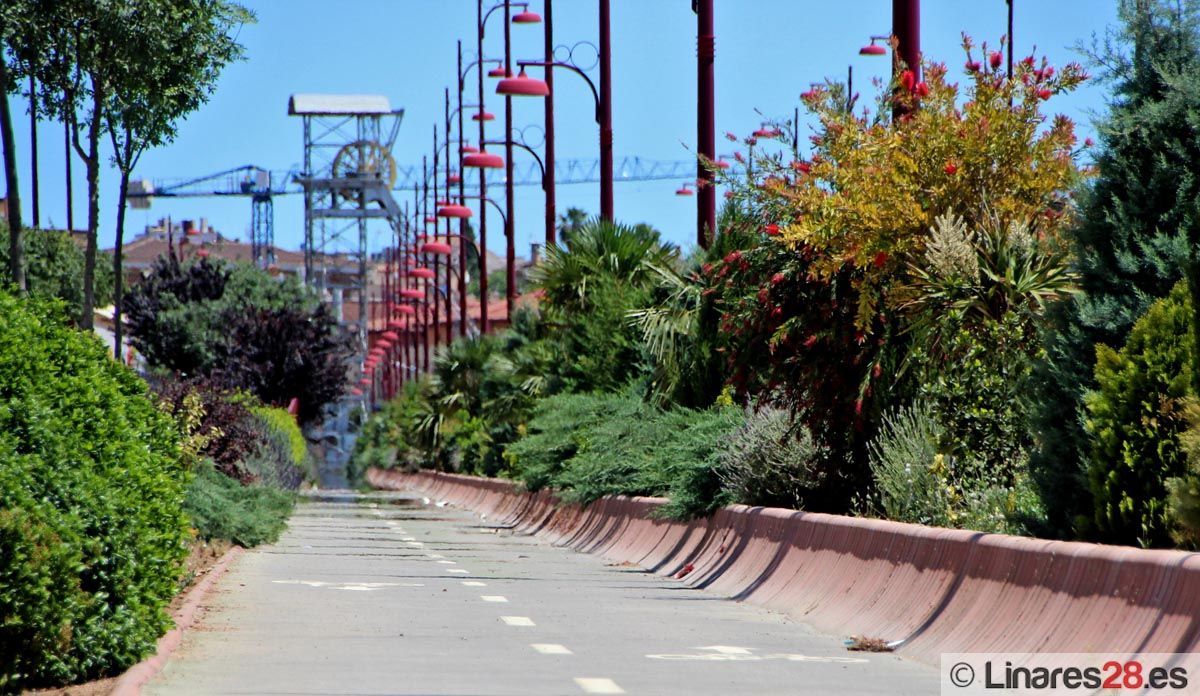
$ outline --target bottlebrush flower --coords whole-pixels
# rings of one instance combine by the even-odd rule
[[[726,191],[723,196],[727,199],[732,199],[734,196],[734,192],[732,191]]]
[[[903,88],[908,91],[912,91],[916,83],[916,78],[914,73],[910,70],[906,70],[901,73],[900,79],[900,83]]]
[[[778,236],[780,232],[779,225],[772,223],[764,226],[764,232],[769,236]]]
[[[979,72],[981,68],[981,64],[977,61],[972,60],[967,62],[965,66],[967,71],[974,73]]]
[[[807,174],[811,172],[811,167],[808,163],[798,160],[794,160],[791,164],[792,169],[799,172]]]
[[[1002,63],[1003,59],[1001,52],[997,51],[993,51],[989,56],[989,63],[992,69],[995,70],[999,68]]]
[[[886,262],[889,257],[888,253],[883,251],[879,251],[874,257],[872,263],[877,268],[881,268]]]
[[[944,170],[946,174],[951,175],[955,175],[958,170],[957,166],[954,162],[950,162],[945,165]]]
[[[882,368],[880,363],[875,363],[872,372],[873,377],[877,379],[881,376],[882,372]]]
[[[771,318],[777,319],[781,317],[783,313],[782,307],[776,306],[771,311]]]
[[[1094,140],[1090,137],[1089,137],[1085,139],[1084,144],[1085,147],[1090,147],[1094,146]]]
[[[702,265],[701,270],[703,274],[707,275],[711,273],[713,267],[711,263],[706,263]]]
[[[1042,100],[1048,100],[1052,96],[1053,92],[1049,89],[1042,89],[1037,92],[1038,97]]]
[[[785,282],[786,278],[785,274],[781,272],[777,272],[772,276],[771,281],[772,285],[779,285]]]
[[[726,131],[725,136],[729,141],[734,142],[738,139],[736,135],[734,133]]]
[[[930,92],[928,85],[924,82],[919,82],[916,86],[914,91],[917,96],[923,98],[928,96]]]
[[[811,348],[817,343],[818,339],[817,335],[810,335],[803,344],[805,348]]]
[[[740,250],[732,251],[724,257],[724,262],[728,264],[734,263],[739,260],[740,260],[742,256]]]
[[[761,288],[757,294],[757,298],[760,304],[767,304],[769,300],[769,292],[768,288],[763,287],[765,288]]]

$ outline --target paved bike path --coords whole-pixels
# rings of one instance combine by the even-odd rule
[[[473,515],[402,494],[322,495],[299,505],[280,543],[245,553],[223,577],[207,601],[206,612],[161,673],[144,688],[144,694],[383,695],[553,695],[623,693],[656,696],[723,694],[937,694],[936,670],[890,655],[845,652],[841,636],[822,635],[787,617],[689,588],[679,582],[497,529]]]

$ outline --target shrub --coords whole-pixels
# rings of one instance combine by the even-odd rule
[[[589,503],[605,495],[652,495],[672,498],[663,514],[680,517],[707,512],[725,502],[717,472],[721,445],[742,422],[741,414],[733,408],[659,410],[631,394],[561,395],[544,399],[528,424],[529,435],[510,445],[504,453],[514,472],[531,489],[552,485],[567,502]]]
[[[819,494],[826,479],[827,453],[815,442],[806,428],[794,421],[786,411],[770,406],[761,406],[747,414],[745,425],[731,436],[719,456],[719,472],[723,488],[731,502],[747,504],[804,509],[822,509],[825,502]]]
[[[1200,547],[1200,403],[1193,398],[1188,401],[1185,412],[1188,427],[1180,436],[1180,445],[1187,458],[1187,469],[1184,475],[1168,479],[1168,514],[1171,525],[1171,535],[1178,545],[1193,549]]]
[[[158,395],[166,410],[179,419],[187,411],[186,400],[191,394],[199,397],[202,414],[195,434],[205,441],[199,453],[213,460],[222,473],[243,482],[250,482],[255,477],[243,464],[264,445],[264,427],[246,405],[245,399],[219,385],[207,380],[164,380],[157,388]]]
[[[159,259],[151,273],[124,298],[131,340],[151,365],[182,373],[186,378],[209,377],[225,388],[247,390],[267,404],[284,404],[297,397],[300,403],[300,420],[306,423],[318,420],[325,405],[339,397],[345,387],[346,365],[351,353],[351,337],[341,330],[324,305],[294,279],[279,281],[262,271],[246,264],[231,266],[202,260],[185,266],[173,257]]]
[[[1170,543],[1169,526],[1166,517],[1167,480],[1185,474],[1186,460],[1178,438],[1188,425],[1182,413],[1191,378],[1191,310],[1186,283],[1180,282],[1165,299],[1157,301],[1133,326],[1126,344],[1118,351],[1102,344],[1097,346],[1095,373],[1097,388],[1085,398],[1089,419],[1086,426],[1092,438],[1088,475],[1095,504],[1095,524],[1101,539],[1117,543],[1162,546]]]
[[[103,675],[129,666],[154,649],[156,639],[170,624],[163,609],[176,592],[189,529],[181,505],[186,474],[181,465],[178,435],[169,418],[157,410],[142,381],[109,358],[103,345],[93,336],[67,328],[61,307],[37,300],[22,302],[0,293],[0,690],[64,683]]]
[[[76,320],[82,311],[84,250],[77,245],[66,231],[25,229],[26,278],[30,294],[44,298],[56,298],[65,302],[68,316]],[[97,253],[95,272],[95,307],[103,307],[112,303],[114,282],[111,257],[103,251]],[[0,280],[0,284],[9,282],[8,231],[6,222],[0,221]]]
[[[918,405],[902,409],[885,417],[880,433],[871,446],[871,466],[877,499],[884,515],[891,520],[948,527],[949,520],[948,511],[950,506],[944,481],[937,471],[944,468],[944,457],[938,453],[938,442],[945,433],[927,406]]]
[[[259,405],[254,405],[249,408],[264,424],[272,440],[282,440],[284,456],[280,458],[283,462],[290,463],[293,468],[304,473],[311,481],[316,478],[312,460],[309,455],[307,441],[294,416],[284,408]],[[297,486],[287,486],[293,488]]]
[[[227,539],[246,548],[276,541],[284,529],[295,502],[295,494],[262,484],[243,485],[216,470],[210,462],[198,466],[194,479],[187,488],[183,506],[200,536],[205,539]]]

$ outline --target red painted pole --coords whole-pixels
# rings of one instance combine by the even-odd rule
[[[478,248],[480,295],[480,333],[488,333],[490,328],[488,313],[487,241],[487,214],[486,205],[480,205],[480,231]],[[477,0],[477,20],[478,24],[477,43],[478,59],[483,60],[483,43],[484,29],[482,7],[483,0]],[[480,114],[484,111],[483,69],[481,63],[477,68],[478,101]],[[479,168],[479,188],[481,199],[486,199],[487,194],[486,179],[486,169]],[[481,118],[479,122],[479,147],[482,151],[485,138],[485,121]]]
[[[897,54],[907,69],[911,70],[919,81],[921,76],[920,53],[920,0],[893,0],[893,34],[896,38],[898,43]]]
[[[600,131],[600,166],[601,218],[611,222],[614,218],[613,187],[613,144],[611,78],[610,0],[599,0],[599,61],[600,83],[599,87],[601,116]],[[510,209],[509,214],[511,219],[512,213]]]
[[[506,305],[507,319],[511,325],[515,302],[516,279],[515,270],[515,225],[513,139],[513,123],[512,96],[505,95],[506,136],[505,141],[505,164],[506,180],[505,184],[506,216],[505,228],[506,242]],[[506,74],[511,74],[511,35],[510,0],[504,0],[504,58]]]
[[[544,59],[547,63],[544,78],[550,92],[544,101],[545,116],[544,116],[546,137],[545,148],[545,169],[543,185],[545,196],[545,242],[547,246],[556,244],[556,203],[554,105],[553,68],[548,66],[554,59],[553,55],[552,0],[544,0]]]
[[[467,297],[466,278],[467,256],[466,252],[467,230],[467,224],[466,219],[459,219],[459,282],[458,286],[459,296],[459,335],[465,337],[467,333]],[[459,142],[458,147],[458,164],[457,173],[459,177],[458,191],[461,204],[465,204],[463,198],[465,191],[465,174],[463,166],[463,155],[462,148],[465,142],[465,134],[463,128],[463,119],[462,96],[464,86],[463,82],[462,61],[462,44],[461,39],[458,43],[457,77],[458,91],[457,113]]]
[[[697,14],[698,97],[697,106],[697,152],[709,161],[715,161],[715,81],[714,77],[715,47],[713,12],[713,0],[696,0]],[[697,163],[697,245],[707,249],[716,235],[716,193],[713,174],[702,162]]]

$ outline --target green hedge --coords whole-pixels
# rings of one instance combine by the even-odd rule
[[[269,485],[257,484],[245,485],[217,471],[209,461],[197,467],[196,475],[187,488],[184,506],[200,536],[205,539],[225,539],[246,548],[276,541],[284,529],[295,503],[295,494]]]
[[[186,474],[181,467],[176,428],[148,397],[146,386],[132,373],[108,358],[106,349],[95,337],[66,327],[61,305],[34,300],[22,301],[0,291],[0,693],[45,684],[59,684],[109,674],[129,666],[152,650],[169,623],[164,608],[176,592],[189,533],[181,505]]]
[[[505,453],[513,474],[531,489],[552,486],[569,502],[587,503],[609,494],[667,496],[671,501],[663,513],[669,516],[684,517],[705,513],[730,501],[720,481],[721,457],[730,438],[746,420],[738,408],[716,407],[704,410],[678,409],[662,410],[646,403],[633,394],[567,394],[541,399],[527,428],[527,435],[508,446]]]

